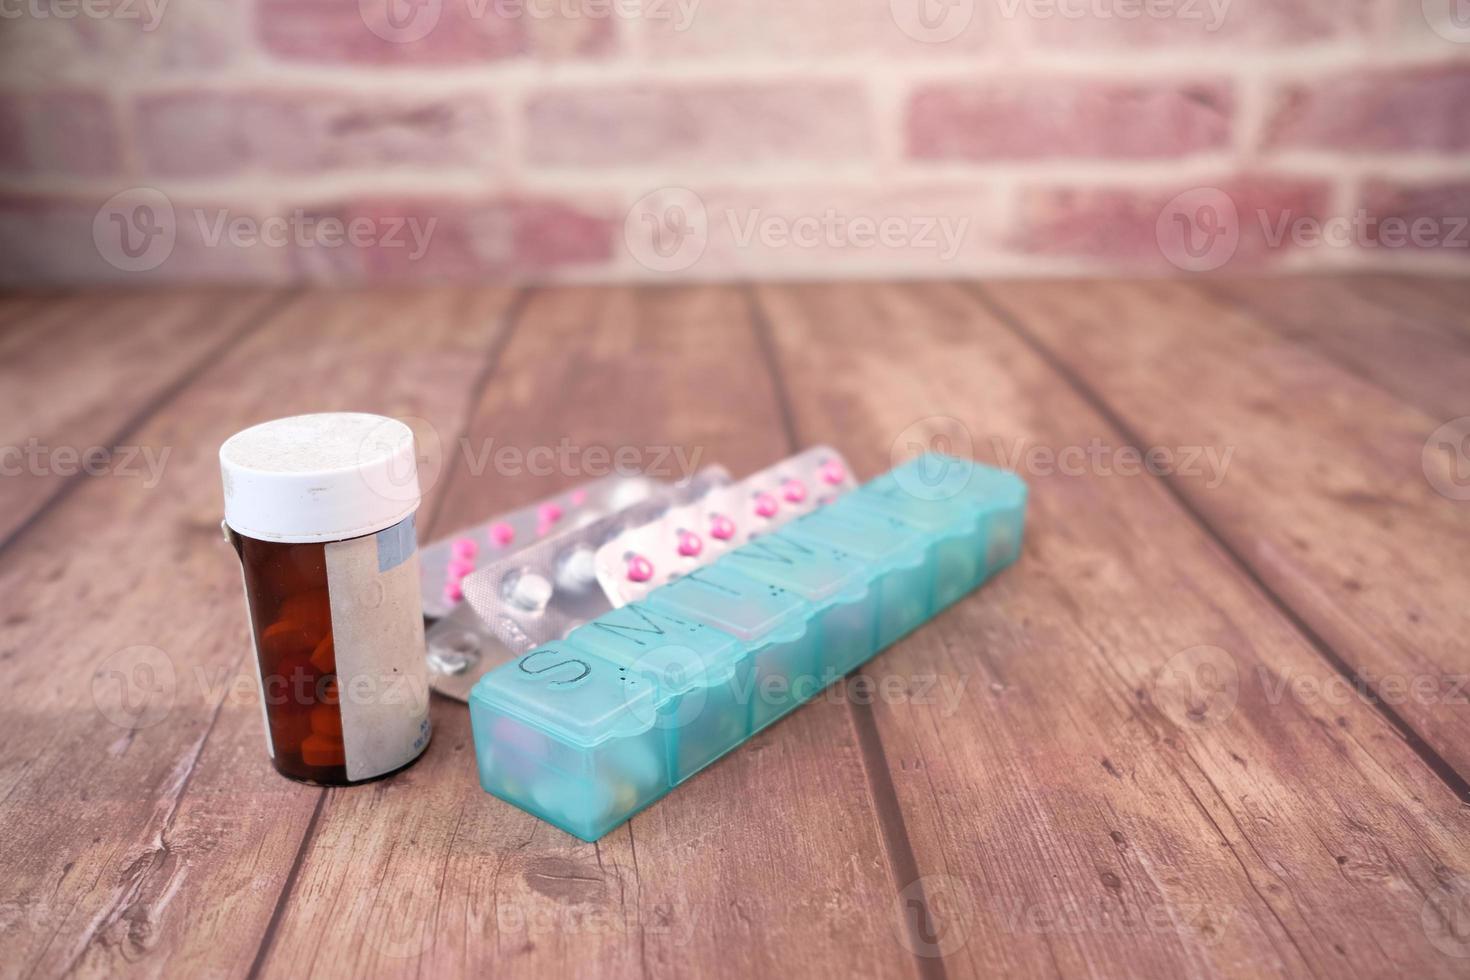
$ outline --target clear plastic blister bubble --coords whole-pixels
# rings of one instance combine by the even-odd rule
[[[560,639],[577,626],[613,608],[594,575],[593,560],[597,547],[629,526],[639,526],[731,482],[728,472],[720,467],[708,467],[683,484],[664,484],[651,481],[649,492],[635,503],[582,521],[568,520],[564,526],[517,550],[505,553],[465,576],[461,584],[464,600],[428,630],[427,643],[431,687],[462,702],[483,673],[540,644]],[[583,513],[592,512],[591,495]]]
[[[614,474],[570,489],[536,503],[500,515],[427,544],[420,549],[421,590],[424,615],[432,621],[448,615],[463,603],[463,580],[480,568],[515,554],[540,541],[627,508],[654,496],[658,488],[667,485],[647,476]]]
[[[813,511],[857,486],[845,461],[833,448],[817,445],[730,485],[714,489],[708,494],[643,525],[631,527],[597,547],[595,561],[596,577],[604,592],[616,607],[641,599],[655,589],[714,561],[758,536],[772,532],[791,520]]]

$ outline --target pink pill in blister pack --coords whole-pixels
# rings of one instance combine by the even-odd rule
[[[703,550],[703,540],[697,533],[680,528],[676,533],[677,537],[677,550],[680,555],[686,557],[697,557]]]
[[[425,615],[433,620],[444,616],[463,600],[462,581],[477,570],[553,535],[557,530],[623,509],[649,498],[661,483],[649,477],[612,475],[488,520],[423,546],[420,551],[421,591]]]
[[[651,562],[645,557],[640,555],[629,553],[625,558],[627,570],[627,577],[631,582],[642,583],[651,580],[654,575],[654,568]]]
[[[700,499],[673,510],[655,522],[628,529],[598,549],[594,562],[598,581],[616,606],[638,600],[659,586],[710,563],[758,535],[769,532],[827,502],[854,485],[844,460],[829,447],[813,447],[732,485],[714,488]],[[629,562],[629,554],[642,560],[636,565]],[[707,531],[702,537],[695,528]]]
[[[712,513],[709,520],[710,536],[720,541],[729,541],[737,534],[736,524],[728,517],[719,513]]]

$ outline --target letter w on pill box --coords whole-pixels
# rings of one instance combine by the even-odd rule
[[[587,841],[596,839],[945,608],[1018,558],[1028,489],[1015,474],[931,452],[723,556],[483,676],[469,696],[477,759],[483,789]]]

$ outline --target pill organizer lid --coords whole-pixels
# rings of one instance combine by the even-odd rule
[[[647,599],[651,606],[691,618],[745,641],[782,641],[799,637],[807,628],[806,615],[811,609],[810,604],[785,588],[750,578],[731,565],[727,555],[656,590]]]
[[[980,464],[970,460],[930,451],[872,481],[864,489],[870,492],[907,495],[921,501],[938,502],[965,500],[977,502],[987,508],[1003,508],[1018,505],[1026,500],[1027,486],[1015,473]]]
[[[397,523],[416,511],[420,498],[413,434],[408,425],[394,419],[366,413],[323,413],[282,418],[245,429],[226,440],[220,449],[226,524],[240,534],[260,540],[293,543],[332,541],[374,533]]]
[[[613,737],[634,737],[654,727],[659,703],[655,686],[649,679],[560,640],[538,648],[485,674],[472,689],[469,699],[512,716],[564,743],[591,748]]]
[[[571,647],[579,648],[645,676],[656,684],[659,697],[682,694],[697,687],[712,687],[726,684],[733,677],[746,653],[746,646],[735,637],[712,627],[675,616],[642,602],[635,602],[612,610],[573,631],[565,641]]]

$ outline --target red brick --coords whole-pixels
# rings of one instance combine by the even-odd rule
[[[704,0],[644,0],[646,14],[639,22],[648,52],[662,61],[673,59],[732,59],[870,54],[915,59],[965,55],[992,49],[1005,39],[992,0],[958,0],[951,15],[960,18],[944,35],[954,34],[941,42],[930,42],[906,33],[898,18],[905,3],[917,6],[927,0],[845,0],[837,17],[829,0],[745,0],[715,4]]]
[[[71,91],[0,95],[0,172],[16,175],[106,176],[117,172],[120,165],[118,134],[111,106],[103,96],[95,93]]]
[[[94,222],[105,198],[10,195],[0,198],[0,280],[13,284],[83,284],[101,282],[131,283],[221,281],[278,281],[286,277],[286,251],[258,246],[238,247],[225,238],[210,240],[209,220],[220,208],[233,216],[248,216],[255,222],[262,211],[238,203],[172,202],[169,220],[175,231],[174,243],[157,266],[137,272],[121,268],[105,259],[94,237]]]
[[[93,84],[99,79],[151,79],[175,70],[218,69],[236,62],[249,45],[249,5],[236,0],[131,0],[125,8],[119,0],[111,0],[114,12],[120,9],[134,16],[89,17],[79,13],[70,19],[25,16],[0,18],[0,80],[32,86],[43,84],[59,86]],[[2,9],[22,9],[26,4],[15,3]]]
[[[605,89],[545,91],[532,97],[527,108],[528,152],[532,164],[589,168],[650,164],[717,164],[862,161],[870,154],[871,130],[868,109],[862,90],[856,84],[787,82],[778,84],[685,85],[680,87],[644,85]]]
[[[399,165],[483,166],[493,161],[498,151],[496,116],[486,97],[468,95],[422,98],[302,90],[286,92],[257,91],[236,93],[196,92],[144,97],[137,106],[138,140],[149,173],[193,176],[247,172],[292,173]]]
[[[1458,63],[1419,68],[1338,75],[1285,88],[1278,95],[1265,140],[1270,147],[1387,151],[1408,150],[1460,151],[1470,147],[1470,64]]]
[[[907,123],[908,154],[914,158],[932,160],[1026,160],[1075,157],[1116,158],[1167,158],[1228,147],[1235,103],[1228,83],[1209,81],[1128,84],[1083,79],[1017,78],[990,84],[935,84],[919,89],[909,101]]]
[[[1271,237],[1284,221],[1321,220],[1329,215],[1330,188],[1325,182],[1301,179],[1249,176],[1166,188],[1058,187],[1029,187],[1022,192],[1012,241],[1017,248],[1031,254],[1099,260],[1116,268],[1176,271],[1165,250],[1173,245],[1160,239],[1159,221],[1177,195],[1208,187],[1223,192],[1233,206],[1234,216],[1222,215],[1238,234],[1238,246],[1219,270],[1226,273],[1278,261],[1294,249],[1289,235],[1274,245]]]
[[[261,0],[256,16],[261,43],[272,54],[297,61],[384,64],[461,64],[521,56],[556,58],[603,55],[613,48],[616,40],[615,25],[610,17],[532,15],[508,0],[304,0]],[[535,7],[555,13],[559,7]]]
[[[1016,10],[1016,18],[1030,22],[1035,43],[1045,47],[1086,49],[1195,48],[1220,47],[1265,49],[1361,38],[1373,28],[1374,0],[995,0],[1005,11]]]
[[[335,217],[345,223],[363,219],[383,239],[366,247],[298,248],[292,253],[296,276],[315,280],[368,281],[388,280],[477,280],[487,276],[539,278],[563,268],[606,264],[613,254],[613,240],[621,225],[614,214],[548,199],[460,200],[438,199],[344,201],[306,209],[313,218]],[[409,220],[416,222],[422,249],[417,244]]]
[[[1372,181],[1364,188],[1363,209],[1368,220],[1365,247],[1396,252],[1427,250],[1470,258],[1470,181],[1420,184],[1406,184],[1388,181]]]

